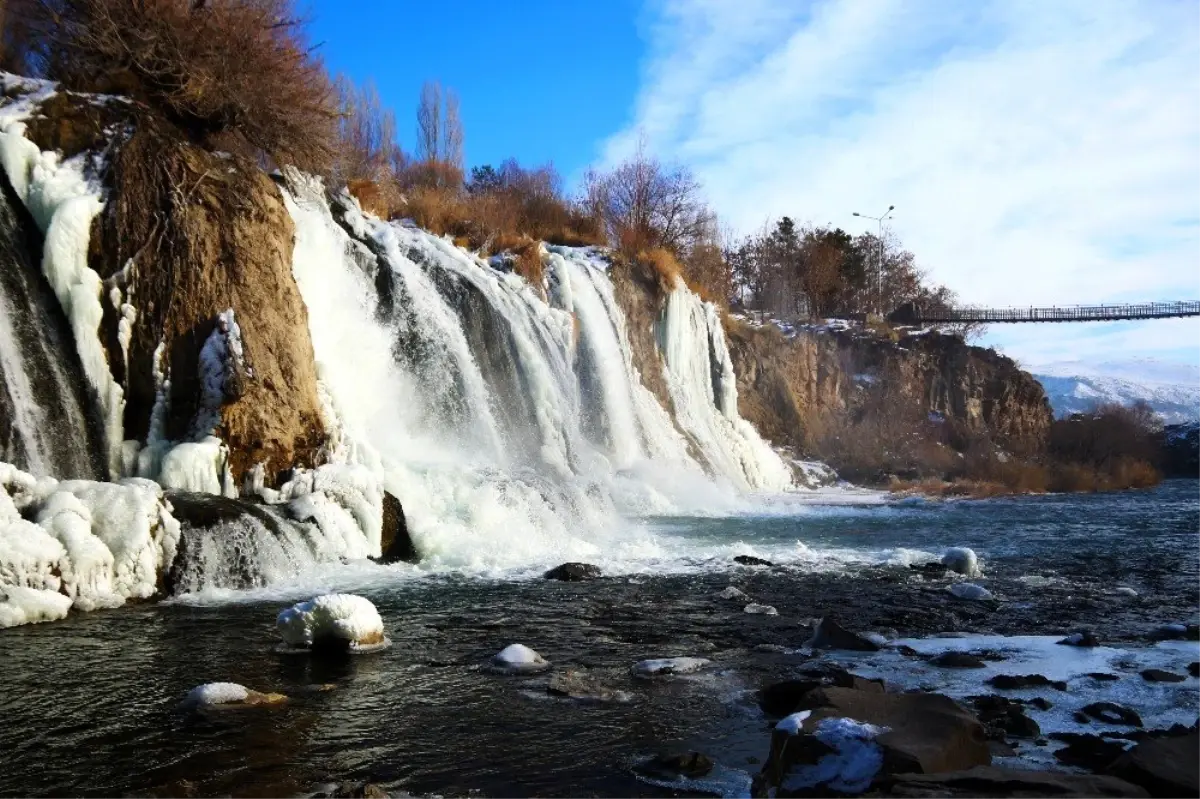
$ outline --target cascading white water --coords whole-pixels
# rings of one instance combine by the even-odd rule
[[[537,567],[565,559],[656,550],[656,539],[619,511],[678,513],[732,503],[729,483],[761,489],[788,487],[787,467],[736,413],[736,394],[702,387],[685,372],[672,398],[687,411],[683,432],[704,443],[707,470],[689,456],[687,443],[633,369],[624,322],[598,254],[584,250],[551,247],[547,255],[552,304],[518,276],[494,267],[441,238],[403,223],[386,223],[362,214],[347,195],[331,210],[319,182],[289,172],[286,202],[297,228],[293,270],[306,303],[322,388],[343,444],[340,458],[368,464],[404,505],[410,532],[431,563],[474,569]],[[692,345],[702,355],[692,357],[669,313],[662,324],[682,366],[700,357],[729,363],[723,340],[702,324]],[[448,391],[460,399],[459,408],[445,398]],[[382,297],[379,287],[389,285],[394,296]]]
[[[753,426],[738,415],[736,378],[717,309],[680,284],[668,297],[664,315],[657,329],[659,345],[665,364],[665,374],[679,424],[693,439],[709,463],[720,474],[737,481],[741,487],[756,491],[784,491],[793,485],[791,470],[760,436]]]

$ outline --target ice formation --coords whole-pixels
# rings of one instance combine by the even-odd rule
[[[941,563],[950,570],[971,578],[983,576],[978,557],[972,549],[956,547],[947,549],[941,559]]]
[[[378,646],[386,643],[382,620],[372,602],[360,596],[349,594],[327,594],[295,605],[278,614],[276,626],[285,643],[291,647],[308,648],[323,646],[345,646],[352,650]]]
[[[551,666],[539,653],[521,643],[515,643],[508,646],[495,655],[489,662],[490,670],[517,673],[524,673],[544,671]]]
[[[124,392],[111,375],[99,330],[103,314],[101,277],[87,265],[91,223],[103,208],[100,188],[85,176],[86,156],[80,155],[64,161],[54,152],[43,152],[25,136],[25,120],[35,107],[54,93],[54,85],[47,82],[25,99],[0,107],[0,161],[13,187],[44,235],[42,269],[69,321],[85,375],[97,394],[104,417],[110,475],[119,475],[123,424]]]
[[[748,614],[752,614],[773,616],[777,616],[778,612],[776,608],[772,606],[754,603],[749,603],[744,608],[744,612]]]
[[[775,729],[790,736],[794,736],[799,734],[803,727],[803,723],[811,716],[812,710],[804,710],[789,715],[782,719],[775,725]]]
[[[60,618],[72,607],[81,610],[118,606],[130,598],[149,598],[158,590],[159,577],[175,558],[180,529],[164,499],[161,487],[149,481],[133,479],[117,484],[82,480],[58,481],[51,478],[36,478],[4,463],[0,466],[0,565],[0,591],[7,597],[0,601],[0,627]]]

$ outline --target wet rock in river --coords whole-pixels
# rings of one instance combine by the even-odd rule
[[[929,663],[935,666],[946,668],[964,668],[973,669],[986,667],[984,661],[977,657],[968,653],[957,651],[946,651],[931,659]]]
[[[720,592],[719,597],[728,600],[748,600],[749,596],[739,589],[733,586],[728,586]]]
[[[1194,731],[1186,735],[1144,740],[1120,755],[1110,766],[1109,773],[1145,788],[1154,796],[1163,797],[1192,796],[1200,795],[1200,759],[1196,756],[1200,748],[1200,734]]]
[[[627,702],[632,696],[627,692],[615,689],[586,672],[570,670],[563,673],[551,675],[546,691],[551,694],[587,702]]]
[[[1140,673],[1143,679],[1149,682],[1165,682],[1169,683],[1182,682],[1186,680],[1186,676],[1155,668],[1144,670]]]
[[[1049,686],[1061,691],[1065,691],[1067,686],[1065,681],[1056,681],[1039,674],[1029,674],[1025,675],[997,675],[989,679],[986,683],[1003,690],[1012,690],[1028,688]]]
[[[970,698],[977,712],[979,719],[991,733],[990,737],[1013,736],[1011,737],[1034,739],[1041,735],[1040,727],[1035,720],[1027,716],[1021,703],[1002,696],[987,695]]]
[[[1063,639],[1056,642],[1057,644],[1070,646],[1090,648],[1100,646],[1100,642],[1094,634],[1087,630],[1083,630],[1072,633]]]
[[[1105,739],[1097,735],[1082,733],[1051,733],[1050,737],[1067,743],[1068,745],[1054,752],[1056,759],[1067,765],[1083,768],[1097,772],[1102,772],[1124,753],[1125,748],[1122,743]]]
[[[1142,719],[1135,711],[1113,702],[1101,701],[1088,704],[1080,710],[1085,716],[1105,723],[1139,727],[1143,726]]]
[[[734,556],[733,560],[740,565],[762,567],[770,567],[774,565],[771,561],[753,556],[745,555]]]
[[[692,779],[702,778],[712,772],[713,762],[708,756],[698,752],[689,751],[680,753],[661,754],[633,766],[634,773],[660,780],[674,780],[684,777]]]
[[[834,649],[860,651],[877,651],[882,648],[879,644],[863,636],[848,630],[831,617],[827,616],[820,621],[807,645],[814,649]]]
[[[753,615],[759,615],[778,616],[778,611],[774,606],[751,603],[746,605],[743,609],[745,613]]]
[[[584,581],[600,577],[602,573],[600,568],[592,564],[573,562],[568,562],[551,569],[544,574],[544,578],[548,579],[571,582]]]

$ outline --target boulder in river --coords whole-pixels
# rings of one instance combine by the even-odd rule
[[[883,749],[885,773],[915,771],[925,773],[960,770],[991,763],[984,727],[976,717],[950,698],[939,694],[921,693],[891,694],[832,687],[810,691],[804,697],[804,703],[812,708],[810,730],[826,718],[848,718],[886,730],[873,739]]]
[[[740,565],[762,567],[770,567],[775,565],[771,561],[753,556],[745,555],[737,555],[733,560]]]
[[[1055,643],[1062,645],[1088,648],[1100,646],[1100,642],[1094,634],[1087,630],[1081,630],[1072,633],[1064,638]]]
[[[986,683],[1002,690],[1012,690],[1028,688],[1049,686],[1061,691],[1065,691],[1067,686],[1065,681],[1052,680],[1040,674],[1014,675],[1001,674],[991,677]]]
[[[1051,733],[1049,737],[1066,742],[1067,746],[1054,752],[1056,759],[1067,765],[1083,768],[1096,772],[1102,772],[1126,751],[1124,744],[1095,735],[1084,733]]]
[[[500,673],[534,673],[544,671],[550,668],[550,663],[534,650],[520,643],[514,643],[505,648],[492,657],[488,664],[488,670]]]
[[[193,688],[181,703],[185,706],[193,708],[271,705],[287,701],[286,695],[275,693],[263,693],[249,689],[242,685],[228,682],[217,682],[204,684]]]
[[[1190,675],[1194,677],[1200,677],[1200,662],[1193,662],[1188,665],[1187,669]]]
[[[1177,737],[1146,739],[1120,755],[1109,767],[1108,773],[1144,787],[1155,797],[1190,797],[1200,795],[1200,769],[1197,754],[1200,749],[1200,734],[1194,731]]]
[[[759,615],[778,616],[778,611],[774,606],[751,603],[746,605],[743,610],[746,614]]]
[[[585,581],[600,577],[602,573],[600,568],[592,564],[573,562],[568,562],[551,569],[544,574],[544,578],[548,579],[571,582]]]
[[[699,752],[689,751],[675,753],[661,754],[633,766],[634,772],[654,779],[673,781],[683,777],[693,779],[704,777],[712,771],[713,761],[707,756]]]
[[[951,650],[942,653],[934,657],[928,662],[932,665],[944,668],[965,668],[974,669],[986,667],[986,663],[981,659],[969,653]]]
[[[1186,680],[1187,676],[1155,668],[1145,669],[1140,673],[1143,679],[1149,682],[1164,682],[1169,683],[1182,682]]]
[[[820,621],[807,645],[814,649],[834,649],[858,651],[877,651],[882,648],[879,644],[865,637],[844,628],[832,616],[827,616]]]
[[[1143,727],[1143,722],[1139,715],[1133,710],[1113,702],[1103,701],[1097,701],[1089,704],[1081,708],[1081,712],[1088,717],[1109,724],[1116,724],[1128,726]]]
[[[327,594],[295,605],[281,612],[277,618],[276,627],[287,647],[300,650],[307,649],[316,652],[367,652],[386,647],[389,643],[384,635],[383,622],[373,603],[360,596],[349,594]]]
[[[384,491],[382,504],[381,555],[378,562],[386,564],[398,562],[416,562],[420,560],[420,554],[409,532],[403,508],[399,500],[389,492]]]
[[[982,576],[982,572],[977,555],[972,549],[963,547],[954,547],[946,550],[941,559],[941,563],[949,570],[968,577],[973,578]]]
[[[986,695],[971,698],[980,720],[996,737],[1007,736],[1018,738],[1036,739],[1042,733],[1037,722],[1026,714],[1022,703],[1000,696]]]
[[[632,697],[628,692],[617,690],[584,671],[567,670],[569,671],[552,675],[547,686],[547,692],[556,696],[566,697],[584,702],[627,702]]]

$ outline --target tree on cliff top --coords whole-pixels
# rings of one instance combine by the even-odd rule
[[[282,162],[321,172],[331,164],[338,116],[337,97],[323,65],[306,42],[303,20],[296,14],[292,0],[7,0],[7,22],[27,30],[20,53],[6,53],[6,59],[25,64],[33,74],[61,81],[69,89],[131,95],[165,116],[198,142],[242,144]]]

